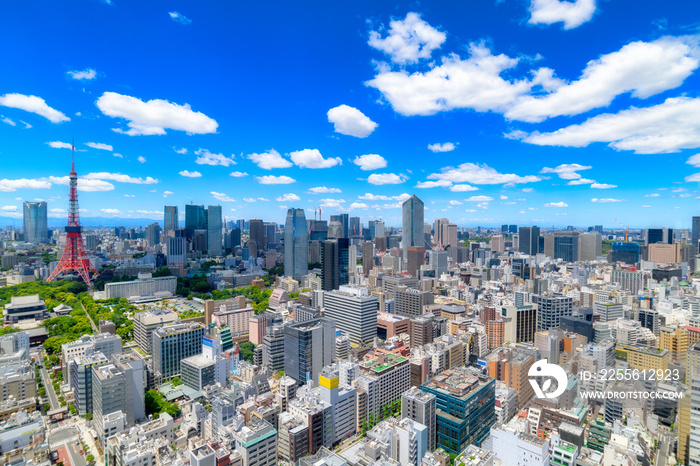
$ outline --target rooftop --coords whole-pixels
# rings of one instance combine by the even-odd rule
[[[432,379],[424,383],[422,387],[439,391],[446,393],[452,396],[464,399],[470,396],[471,392],[479,389],[488,383],[494,380],[493,378],[483,375],[475,370],[464,367],[459,367],[450,369],[444,371]]]
[[[389,353],[387,354],[382,354],[375,358],[363,360],[360,364],[360,368],[376,375],[380,375],[384,371],[404,362],[409,360],[408,358]]]

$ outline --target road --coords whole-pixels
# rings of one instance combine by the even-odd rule
[[[49,398],[50,405],[52,410],[60,408],[60,403],[59,403],[48,373],[44,365],[43,361],[40,361],[40,372],[43,383],[47,394]]]
[[[87,311],[84,305],[81,302],[81,306],[83,310],[84,310],[89,321],[90,322],[94,332],[98,333],[99,329],[98,328],[95,324],[91,317]]]
[[[80,454],[81,448],[80,444],[77,442],[72,442],[68,447],[68,451],[71,458],[71,462],[73,466],[87,466],[87,462],[85,458],[85,451],[83,455]]]
[[[676,434],[667,430],[662,427],[660,428],[664,430],[660,430],[658,444],[659,446],[658,450],[657,459],[655,463],[658,466],[666,466],[667,464],[671,464],[669,460],[669,450],[671,446],[676,440]]]

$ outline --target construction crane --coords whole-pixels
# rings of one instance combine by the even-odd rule
[[[628,234],[629,228],[623,224],[616,218],[615,217],[615,221],[621,226],[625,229],[625,242],[628,242]]]

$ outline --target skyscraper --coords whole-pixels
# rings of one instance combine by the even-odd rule
[[[350,241],[346,236],[345,238],[340,238],[337,240],[338,246],[338,286],[347,285],[349,282],[350,270],[349,257]],[[354,266],[357,264],[353,264],[353,268]]]
[[[559,231],[554,233],[554,259],[561,259],[566,262],[574,262],[578,260],[579,233],[576,231],[565,230],[567,231]]]
[[[402,241],[403,257],[406,258],[409,246],[418,247],[424,247],[425,238],[424,235],[424,203],[414,194],[402,204]]]
[[[284,270],[285,276],[291,277],[300,281],[302,276],[308,273],[309,240],[304,210],[299,209],[289,208],[287,214],[284,231]]]
[[[362,229],[360,219],[359,217],[350,217],[349,219],[348,236],[350,237],[362,235]]]
[[[207,238],[208,254],[211,255],[218,256],[222,255],[222,208],[220,205],[214,206],[209,205],[207,211]]]
[[[34,244],[48,244],[47,214],[47,202],[24,202],[24,241]]]
[[[256,242],[258,250],[263,252],[266,250],[266,246],[264,238],[264,224],[262,220],[256,219],[251,219],[249,223],[249,232],[250,240]]]
[[[161,232],[159,224],[155,222],[146,227],[145,233],[145,237],[147,242],[149,246],[153,246],[160,243]]]
[[[369,296],[367,288],[344,287],[339,290],[330,292],[324,294],[324,305],[325,309],[324,316],[335,321],[337,329],[350,336],[351,341],[360,344],[370,343],[377,334],[377,318],[378,304],[376,296]]]
[[[165,236],[174,236],[174,231],[179,228],[178,207],[176,206],[169,206],[165,205],[164,208],[164,230],[163,232]]]
[[[362,258],[363,272],[365,276],[369,276],[370,272],[374,266],[374,244],[370,241],[364,241],[362,248]]]
[[[191,237],[195,230],[201,230],[206,229],[206,223],[205,210],[203,205],[197,205],[189,204],[185,206],[185,228],[189,237]]]
[[[580,235],[579,240],[579,258],[583,261],[592,261],[596,259],[596,257],[602,254],[602,236],[597,232],[588,232]]]
[[[692,244],[697,247],[698,247],[698,243],[700,240],[700,216],[693,216],[692,219]]]
[[[448,224],[449,220],[445,218],[439,218],[434,220],[434,237],[435,243],[441,245],[445,246],[445,242],[443,239],[443,225]]]
[[[645,229],[645,245],[660,243],[669,244],[673,244],[673,229],[663,228],[655,228],[651,229]]]
[[[327,318],[318,318],[310,321],[295,323],[284,326],[284,365],[285,375],[293,378],[300,385],[304,385],[309,379],[318,384],[318,376],[324,366],[329,365],[333,362],[335,351],[335,322]]]
[[[337,240],[326,240],[321,243],[321,257],[322,269],[321,277],[322,289],[325,291],[329,291],[339,288],[338,279],[338,244]]]
[[[536,255],[538,251],[539,244],[540,228],[535,226],[531,227],[519,227],[519,243],[518,248],[523,254]]]

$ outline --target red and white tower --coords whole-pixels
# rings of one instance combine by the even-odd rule
[[[91,285],[90,274],[91,270],[95,275],[99,274],[88,258],[82,239],[82,228],[80,224],[77,189],[77,174],[75,170],[74,155],[74,145],[73,148],[72,169],[70,173],[70,187],[69,204],[68,223],[65,228],[66,234],[66,240],[62,256],[58,264],[47,280],[49,282],[56,278],[59,274],[73,271],[78,273],[86,284]]]

